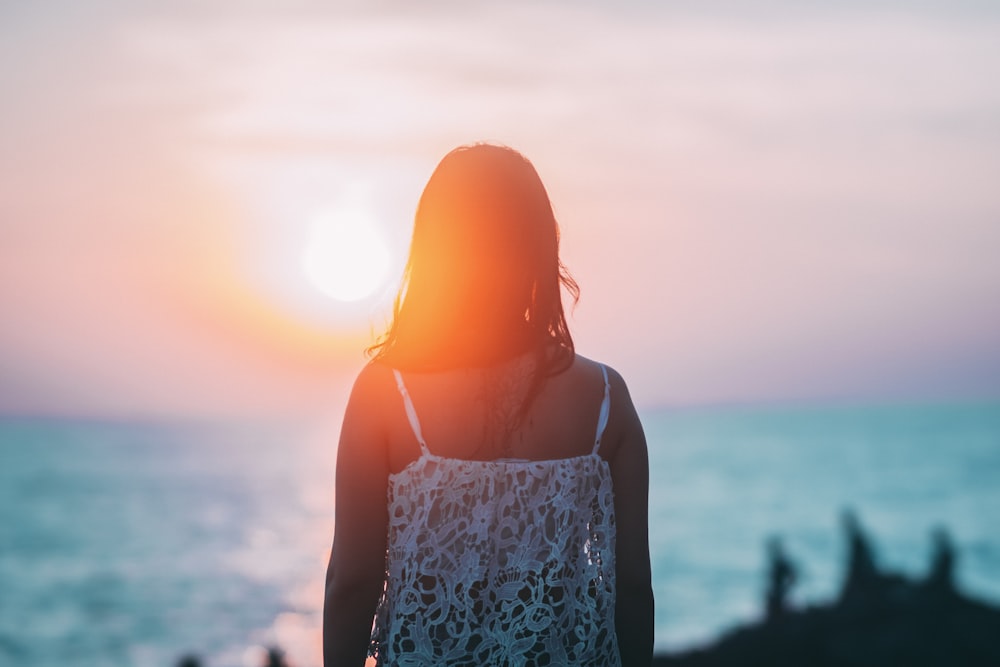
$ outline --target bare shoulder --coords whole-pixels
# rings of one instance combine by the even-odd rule
[[[371,361],[364,366],[356,377],[353,384],[345,413],[345,425],[357,426],[368,429],[382,423],[386,408],[386,404],[395,385],[391,368],[377,361]]]
[[[577,354],[573,369],[579,374],[578,379],[582,382],[592,382],[591,376],[603,384],[602,367],[606,369],[610,391],[610,409],[609,418],[602,445],[602,455],[609,460],[614,458],[622,447],[644,447],[644,439],[641,425],[626,382],[622,375],[614,368],[608,365]]]
[[[616,369],[609,365],[577,354],[574,361],[573,369],[580,374],[580,380],[590,377],[602,378],[602,368],[606,370],[611,393],[612,411],[617,407],[627,407],[634,411],[630,394],[626,382],[621,374]]]
[[[376,360],[368,362],[359,372],[355,379],[351,392],[352,400],[356,398],[364,402],[375,401],[384,396],[389,388],[393,387],[395,382],[391,368]]]

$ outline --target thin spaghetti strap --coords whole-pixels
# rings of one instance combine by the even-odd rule
[[[610,407],[610,388],[608,376],[606,368],[602,363],[600,365],[604,381],[604,395],[600,410],[594,448],[592,453],[596,454],[600,446],[602,438],[608,422]]]
[[[403,381],[401,373],[397,370],[393,368],[393,373],[395,377],[398,389],[403,399],[405,410],[412,430],[424,454],[430,453],[423,437],[418,417],[410,396]]]

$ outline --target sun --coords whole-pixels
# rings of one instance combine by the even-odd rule
[[[300,264],[303,273],[312,285],[325,295],[341,302],[357,302],[371,296],[385,284],[389,274],[391,262],[390,252],[371,215],[362,210],[344,209],[326,212],[317,216],[313,221],[301,255]]]

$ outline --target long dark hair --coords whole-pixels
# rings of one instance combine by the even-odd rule
[[[562,371],[573,363],[574,347],[562,305],[561,288],[565,288],[576,303],[579,288],[559,259],[559,231],[548,195],[534,167],[522,154],[504,146],[477,144],[453,149],[438,163],[421,196],[416,213],[409,257],[388,330],[368,351],[369,355],[401,370],[432,371],[463,367],[483,367],[530,351],[536,353],[535,381],[528,395],[535,394],[544,378]]]

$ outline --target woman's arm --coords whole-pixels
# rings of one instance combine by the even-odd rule
[[[624,381],[618,373],[612,373],[612,405],[613,417],[618,423],[615,430],[620,436],[611,463],[616,519],[616,632],[623,667],[649,666],[652,659],[654,613],[648,538],[648,496],[649,474],[646,442],[642,427]]]
[[[323,653],[325,667],[360,666],[365,662],[376,604],[381,593],[384,577],[387,525],[387,488],[388,470],[387,439],[382,424],[384,393],[378,389],[388,381],[383,376],[389,369],[370,364],[358,375],[345,414],[338,448],[335,484],[335,535],[327,573],[323,623]]]

